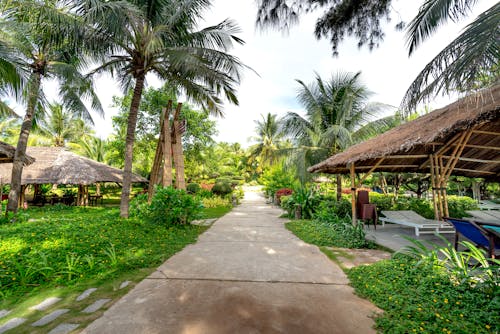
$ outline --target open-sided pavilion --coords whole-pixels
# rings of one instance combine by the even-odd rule
[[[309,168],[310,172],[334,174],[351,174],[352,193],[356,194],[356,190],[372,172],[413,172],[430,174],[431,178],[436,220],[449,215],[448,210],[446,190],[448,179],[452,175],[482,178],[494,181],[500,181],[500,84],[465,97],[443,108],[433,111],[414,120],[401,125],[376,137],[356,145]],[[353,195],[353,222],[356,223],[355,198]],[[355,174],[364,173],[357,183]]]
[[[25,187],[28,185],[55,184],[78,185],[78,190],[77,203],[80,205],[86,205],[88,200],[88,186],[100,182],[110,182],[121,183],[123,178],[123,171],[99,162],[80,156],[61,147],[27,147],[27,154],[34,158],[34,162],[28,166],[23,167],[22,179],[21,184]],[[12,163],[0,164],[0,176],[4,183],[10,183],[12,168]],[[138,175],[133,174],[132,178],[132,182],[139,183],[148,183],[147,179]],[[21,197],[24,197],[24,188]]]

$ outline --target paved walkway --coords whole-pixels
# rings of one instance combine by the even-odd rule
[[[282,211],[265,204],[264,198],[255,193],[248,192],[242,204],[220,219],[192,245],[172,257],[159,267],[157,271],[140,283],[85,330],[85,334],[169,333],[190,334],[259,333],[357,333],[374,333],[371,315],[379,310],[367,301],[355,296],[344,273],[314,246],[306,244],[283,227],[284,220],[278,218]]]

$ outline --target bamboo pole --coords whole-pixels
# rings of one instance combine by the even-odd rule
[[[174,116],[173,124],[172,139],[172,148],[174,160],[175,169],[176,173],[176,179],[175,183],[177,189],[181,189],[185,190],[186,186],[184,170],[184,159],[182,145],[182,141],[181,124],[179,120],[180,112],[182,107],[182,103],[178,103]]]
[[[431,180],[433,203],[435,218],[437,221],[439,218],[437,202],[436,185],[435,167],[434,160],[434,156],[431,154],[429,157],[430,164]]]
[[[355,173],[355,164],[353,163],[348,167],[350,168],[351,186],[351,195],[352,215],[352,223],[355,227],[357,225],[356,204],[356,194]]]
[[[156,148],[155,155],[151,169],[150,178],[148,188],[148,201],[150,204],[154,192],[154,188],[158,181],[158,176],[161,163],[162,151],[162,146],[161,144],[163,140],[163,132],[162,130],[164,126],[164,117],[166,109],[164,107],[160,116],[160,132],[158,142]]]
[[[168,103],[167,109],[164,116],[163,131],[163,160],[162,183],[163,187],[168,187],[172,186],[173,177],[172,174],[172,144],[171,135],[170,120],[170,116],[172,109],[172,102],[170,99]]]
[[[366,173],[359,182],[357,187],[359,188],[361,187],[363,182],[365,181],[367,177],[371,175],[375,169],[379,167],[382,162],[384,161],[384,158],[380,158],[378,162],[367,172]]]

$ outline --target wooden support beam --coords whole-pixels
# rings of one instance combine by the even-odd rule
[[[458,161],[458,159],[461,155],[462,154],[464,149],[472,134],[472,130],[468,130],[470,131],[467,131],[463,140],[463,144],[460,146],[458,151],[455,155],[455,159],[450,159],[448,162],[447,167],[449,164],[449,169],[445,171],[445,182],[447,183],[450,176]],[[451,161],[451,166],[450,164]]]
[[[182,103],[178,103],[174,116],[173,122],[172,141],[172,148],[174,160],[176,175],[176,188],[185,190],[186,186],[184,168],[184,158],[183,153],[182,142],[181,123],[179,120],[180,112],[182,107]]]
[[[350,171],[351,183],[351,195],[352,215],[352,223],[355,227],[357,225],[356,208],[356,196],[355,175],[355,165],[353,162],[349,167]]]
[[[458,157],[458,160],[461,161],[473,162],[491,164],[500,164],[500,160],[494,160],[478,159],[472,158]],[[442,158],[445,159],[450,159],[453,157],[449,156],[444,156],[443,154]]]
[[[453,169],[457,171],[470,172],[482,174],[493,175],[497,174],[498,173],[487,171],[475,170],[459,168],[455,168]]]
[[[482,134],[497,136],[500,136],[500,132],[486,131],[478,130],[474,130],[472,131],[473,133]]]
[[[384,161],[384,158],[380,158],[378,162],[373,166],[371,168],[363,177],[359,182],[357,187],[359,188],[366,179],[367,177],[371,175],[374,170]]]
[[[359,170],[364,169],[371,169],[375,167],[386,168],[417,168],[420,166],[418,165],[380,165],[375,165],[371,166],[363,166],[355,167]]]
[[[163,187],[168,187],[172,186],[173,177],[172,172],[172,146],[171,133],[170,116],[172,109],[172,102],[173,101],[169,100],[165,114],[164,119],[162,131],[163,139],[162,145],[163,159],[162,182]]]

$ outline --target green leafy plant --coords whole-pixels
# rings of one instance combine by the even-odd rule
[[[80,258],[77,254],[73,253],[69,253],[67,254],[66,255],[66,265],[62,271],[61,272],[61,273],[66,275],[66,277],[67,281],[71,281],[73,278],[73,276],[79,274],[78,265]]]
[[[230,182],[229,181],[221,180],[216,182],[211,191],[212,191],[213,194],[220,196],[225,196],[232,193],[233,189]]]
[[[109,260],[110,264],[112,267],[116,267],[118,263],[118,259],[115,247],[111,242],[108,247],[104,250],[104,254],[106,255]]]
[[[200,213],[202,208],[200,200],[188,194],[184,190],[176,189],[172,187],[158,187],[154,196],[148,209],[146,218],[152,223],[164,225],[181,224],[187,224],[196,218]]]
[[[201,186],[197,183],[189,183],[188,185],[187,183],[186,189],[187,193],[192,194],[196,194],[201,190]]]

